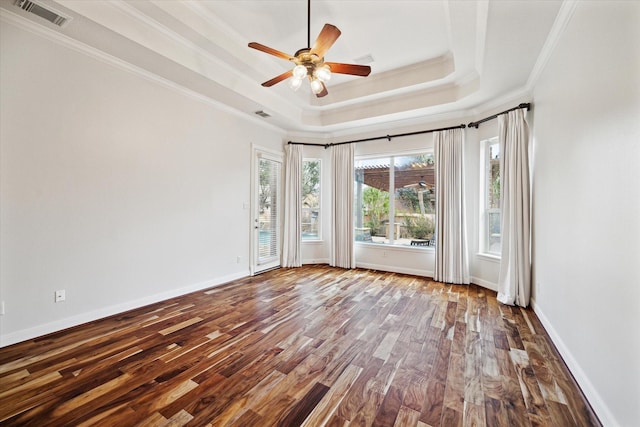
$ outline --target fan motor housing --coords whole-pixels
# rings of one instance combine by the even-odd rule
[[[315,54],[311,52],[311,48],[304,48],[298,50],[295,55],[294,61],[298,64],[307,66],[311,65],[315,65],[323,62],[323,58],[322,58]]]
[[[296,65],[301,65],[307,68],[307,75],[311,77],[314,73],[315,69],[322,65],[324,62],[324,58],[320,57],[314,53],[311,53],[311,48],[304,48],[298,50],[295,54],[293,61]]]

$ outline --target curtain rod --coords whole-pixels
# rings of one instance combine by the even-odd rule
[[[319,144],[315,143],[308,143],[300,142],[288,141],[288,144],[293,145],[322,146],[326,149],[333,146],[355,143],[372,141],[376,140],[387,139],[391,142],[391,138],[402,137],[429,133],[446,130],[457,129],[467,127],[463,124],[456,126],[436,129],[419,131],[399,134],[388,135],[384,136],[367,138],[336,143]]]
[[[529,111],[530,109],[531,104],[529,103],[521,103],[516,107],[509,109],[493,115],[489,117],[482,119],[478,121],[469,123],[468,126],[469,128],[474,127],[477,129],[481,123],[497,118],[500,115],[505,114],[512,111],[525,108]]]

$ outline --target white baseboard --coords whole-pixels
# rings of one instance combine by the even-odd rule
[[[92,321],[183,295],[223,284],[249,276],[249,272],[242,272],[229,275],[169,291],[111,306],[22,330],[0,336],[0,348]],[[540,307],[531,298],[531,306],[545,328],[556,347],[602,423],[607,426],[619,426],[610,410],[571,353]],[[424,270],[364,263],[358,263],[357,267],[361,268],[399,273],[427,277],[433,277],[433,272]],[[498,286],[490,282],[473,277],[472,282],[480,286],[496,291]],[[328,263],[327,259],[311,259],[302,261],[305,264]]]
[[[356,262],[356,267],[374,270],[385,271],[407,274],[425,277],[433,278],[434,272],[432,271],[399,267],[386,265],[381,265],[377,264]],[[496,283],[495,283],[471,276],[471,283],[496,292],[498,288]],[[330,263],[329,259],[321,258],[315,259],[304,259],[301,264],[328,264]]]
[[[487,289],[497,292],[498,289],[497,284],[475,277],[471,277],[471,281],[472,283]]]
[[[86,323],[162,301],[183,295],[223,284],[231,281],[250,276],[248,270],[247,272],[237,273],[202,282],[176,289],[110,306],[47,323],[39,325],[0,336],[0,348],[13,344]]]
[[[329,264],[330,260],[327,258],[314,258],[310,259],[303,259],[302,262],[303,265],[308,264]]]
[[[536,303],[534,299],[530,299],[530,305],[538,317],[567,366],[576,381],[596,414],[603,425],[613,427],[620,426],[606,404],[601,397],[564,342],[542,310]]]
[[[387,271],[399,273],[433,278],[434,272],[432,271],[415,269],[398,267],[386,265],[382,265],[366,263],[356,263],[356,266],[360,268],[383,271]],[[475,284],[484,288],[497,292],[497,284],[475,277],[471,277],[471,283]]]
[[[392,272],[413,275],[433,278],[433,272],[425,270],[408,268],[392,266],[388,265],[381,265],[366,263],[362,263],[356,262],[356,267],[361,268],[375,270]]]

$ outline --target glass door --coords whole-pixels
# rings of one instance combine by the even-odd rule
[[[254,229],[253,238],[254,254],[253,273],[256,274],[269,269],[280,267],[281,232],[280,228],[281,220],[281,176],[282,162],[280,158],[271,154],[257,150],[255,160],[254,207]]]

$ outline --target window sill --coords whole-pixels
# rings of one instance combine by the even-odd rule
[[[476,256],[481,259],[489,261],[496,263],[500,263],[502,258],[498,255],[491,254],[487,253],[477,253]]]
[[[355,242],[354,241],[354,245],[360,247],[371,248],[379,250],[391,250],[395,251],[416,252],[435,252],[435,246],[419,246],[397,245],[393,245],[381,243]]]
[[[310,239],[306,240],[301,240],[302,244],[306,244],[317,245],[323,244],[325,242],[321,239]]]

